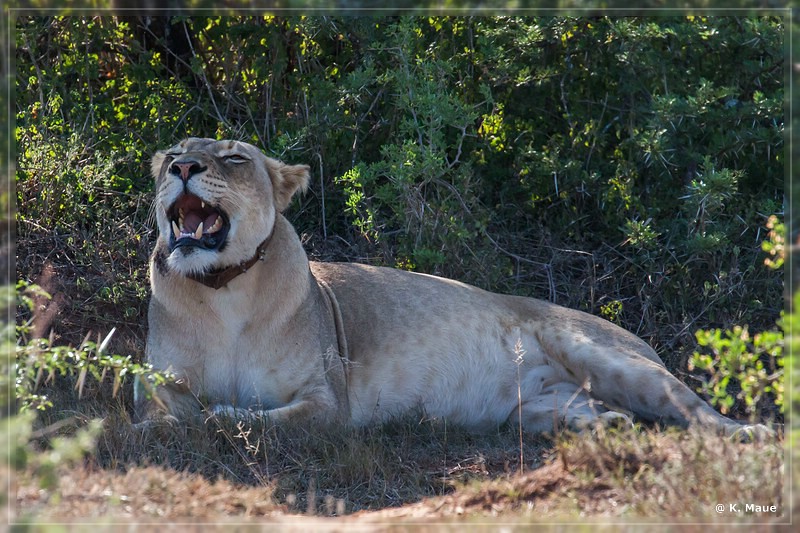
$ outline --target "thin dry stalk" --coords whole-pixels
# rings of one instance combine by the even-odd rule
[[[516,356],[515,361],[517,365],[518,410],[519,451],[519,472],[521,476],[524,472],[523,432],[522,429],[522,406],[521,383],[521,365],[526,352],[522,346],[521,338],[518,338],[515,344],[514,352]]]

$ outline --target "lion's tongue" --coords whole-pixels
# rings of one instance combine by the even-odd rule
[[[220,216],[216,213],[210,213],[204,220],[195,212],[191,212],[186,214],[183,221],[183,226],[182,230],[186,232],[193,233],[196,231],[201,221],[203,222],[204,232],[208,232],[211,227],[212,229]]]
[[[183,226],[182,230],[190,233],[194,233],[201,221],[201,217],[193,212],[191,212],[184,216]]]

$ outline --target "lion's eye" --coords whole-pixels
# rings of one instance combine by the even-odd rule
[[[239,164],[245,163],[249,161],[249,159],[236,154],[229,155],[223,156],[223,160],[228,163]]]

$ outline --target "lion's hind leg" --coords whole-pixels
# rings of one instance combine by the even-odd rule
[[[588,339],[579,346],[574,345],[565,350],[550,350],[551,358],[561,364],[567,374],[585,383],[593,399],[608,409],[620,409],[630,413],[638,419],[683,427],[691,427],[724,435],[739,437],[744,429],[757,437],[772,434],[771,430],[761,425],[745,426],[718,413],[687,386],[668,371],[649,347],[635,348],[635,342],[619,343],[615,346],[605,346]]]
[[[608,409],[603,403],[593,398],[584,388],[568,382],[561,382],[545,386],[540,393],[533,397],[522,401],[520,405],[513,410],[508,419],[511,423],[522,423],[522,428],[529,432],[556,434],[565,429],[576,431],[590,429],[596,425],[632,427],[632,419],[626,414]]]

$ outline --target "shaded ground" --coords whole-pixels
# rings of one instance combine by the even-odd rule
[[[374,469],[362,473],[331,455],[328,464],[317,463],[323,456],[319,444],[332,436],[317,440],[314,436],[286,433],[265,444],[264,454],[287,454],[293,446],[305,462],[291,467],[291,458],[258,481],[233,482],[236,466],[233,460],[228,476],[184,471],[166,465],[142,464],[159,458],[153,447],[141,464],[109,468],[93,457],[76,466],[60,470],[57,486],[42,490],[34,471],[25,471],[15,481],[16,519],[53,522],[141,523],[161,526],[175,522],[206,523],[277,523],[302,527],[337,529],[344,526],[468,522],[474,524],[519,524],[586,521],[595,522],[640,521],[728,524],[746,522],[785,523],[790,501],[784,494],[784,451],[780,442],[740,444],[717,438],[677,432],[604,432],[562,438],[547,447],[540,441],[526,444],[524,451],[532,455],[521,474],[514,459],[520,453],[510,448],[513,435],[503,434],[474,442],[457,433],[450,434],[450,457],[433,454],[425,439],[441,445],[439,428],[413,431],[407,426],[357,435],[336,434],[338,449],[358,449]],[[716,512],[715,504],[776,505],[777,512]],[[184,450],[185,454],[208,453],[190,441]],[[386,454],[365,452],[379,441],[386,445]],[[475,455],[476,447],[494,445]],[[405,470],[397,467],[404,461],[411,463]],[[415,461],[427,455],[429,462]],[[208,456],[209,464],[220,459]]]

